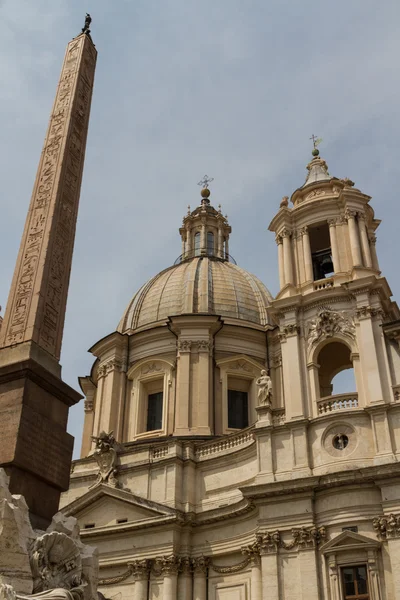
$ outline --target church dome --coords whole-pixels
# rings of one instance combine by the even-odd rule
[[[118,327],[118,332],[125,333],[142,328],[147,328],[161,322],[165,322],[169,317],[185,314],[211,314],[261,325],[267,324],[267,307],[272,299],[271,294],[259,279],[233,263],[214,257],[196,256],[164,270],[144,284],[134,296],[124,313]]]

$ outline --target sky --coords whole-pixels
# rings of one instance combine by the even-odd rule
[[[99,51],[61,358],[64,380],[78,390],[77,376],[88,375],[94,358],[86,350],[114,329],[134,292],[148,279],[173,263],[182,250],[178,230],[189,203],[194,208],[200,201],[198,182],[205,173],[213,177],[211,201],[216,206],[221,203],[233,229],[229,248],[239,265],[260,277],[275,296],[278,290],[277,254],[274,236],[267,228],[282,199],[303,184],[312,147],[311,134],[324,138],[320,149],[332,175],[351,178],[361,190],[371,196],[376,217],[383,220],[378,232],[377,249],[383,274],[387,276],[395,298],[400,296],[398,223],[399,117],[400,80],[398,71],[400,3],[396,0],[370,0],[301,0],[21,0],[0,0],[0,179],[0,303],[4,310],[38,163],[67,42],[81,31],[86,10],[92,14],[92,37]],[[83,417],[83,402],[70,411],[69,430],[75,437],[75,457],[79,454]]]

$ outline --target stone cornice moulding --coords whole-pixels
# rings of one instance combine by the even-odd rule
[[[104,337],[91,347],[90,347],[88,351],[98,358],[99,358],[107,352],[111,350],[124,350],[128,349],[129,341],[129,334],[123,334],[117,331],[116,331]]]

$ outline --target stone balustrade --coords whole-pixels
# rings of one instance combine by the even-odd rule
[[[320,280],[314,282],[314,290],[316,291],[334,287],[334,282],[333,278],[328,278]]]
[[[228,450],[234,450],[238,447],[249,445],[254,442],[253,432],[253,428],[252,428],[224,437],[223,439],[219,440],[199,446],[196,450],[196,457],[201,458],[227,451]]]
[[[317,401],[319,415],[328,413],[339,410],[355,408],[358,408],[358,393],[348,393],[346,394],[341,394],[325,397]]]

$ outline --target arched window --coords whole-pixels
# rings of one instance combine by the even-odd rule
[[[213,255],[214,253],[214,235],[212,232],[208,232],[207,235],[207,254],[209,255]]]
[[[194,247],[195,253],[194,251],[195,256],[199,256],[200,254],[200,244],[201,236],[200,232],[197,232],[194,237]]]
[[[350,349],[343,342],[334,341],[324,346],[321,350],[318,355],[317,361],[319,365],[319,374],[320,398],[339,394],[352,393],[356,391],[353,366]]]

